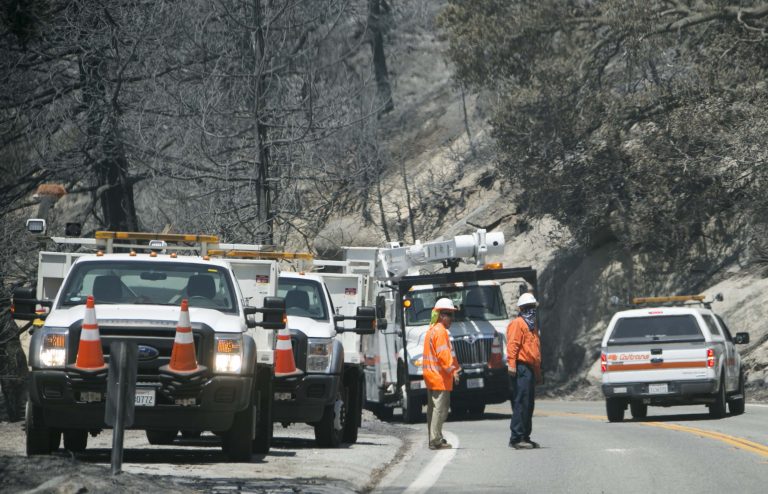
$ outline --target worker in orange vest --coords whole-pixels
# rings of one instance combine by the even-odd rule
[[[531,440],[532,422],[535,400],[535,385],[542,383],[541,366],[541,356],[539,331],[536,325],[536,319],[537,301],[531,293],[524,293],[519,298],[517,304],[520,314],[508,324],[506,331],[507,345],[507,363],[510,382],[511,398],[513,413],[510,425],[511,433],[509,446],[518,449],[529,449],[540,448],[539,444]]]
[[[448,331],[451,325],[456,308],[451,300],[447,298],[442,298],[437,301],[433,310],[438,312],[438,318],[436,323],[430,326],[425,338],[422,362],[423,375],[427,390],[428,397],[427,410],[427,420],[430,449],[449,449],[453,446],[443,438],[442,427],[448,415],[450,406],[450,395],[454,382],[458,382],[460,369],[459,365],[452,348]]]

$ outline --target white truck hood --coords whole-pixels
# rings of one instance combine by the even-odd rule
[[[98,323],[100,327],[118,327],[154,325],[164,327],[175,327],[178,322],[180,309],[174,306],[140,305],[110,305],[99,305],[95,309]],[[227,314],[216,310],[200,308],[189,308],[191,325],[203,324],[208,326],[217,332],[225,332],[240,333],[246,331],[245,320],[237,314]],[[45,327],[68,327],[84,318],[85,305],[55,309],[45,320]]]
[[[289,329],[300,331],[310,338],[331,338],[335,337],[337,333],[333,324],[329,321],[318,321],[312,318],[289,315],[287,325]]]

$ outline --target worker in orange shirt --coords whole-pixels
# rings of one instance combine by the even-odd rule
[[[506,331],[507,347],[507,363],[510,382],[511,398],[513,413],[510,425],[511,433],[509,446],[518,449],[531,449],[538,448],[539,444],[531,440],[532,422],[535,400],[535,386],[542,383],[541,366],[541,356],[539,332],[536,322],[537,299],[530,293],[524,293],[519,298],[517,304],[520,314],[508,324]]]
[[[442,298],[437,301],[433,310],[438,312],[437,322],[430,326],[425,338],[422,361],[423,376],[427,389],[428,398],[427,407],[427,420],[430,449],[449,449],[453,446],[443,438],[442,427],[448,415],[450,406],[450,395],[454,382],[458,382],[460,368],[452,348],[448,331],[451,325],[456,308],[451,300],[447,298]]]

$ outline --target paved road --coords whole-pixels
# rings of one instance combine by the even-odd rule
[[[413,447],[404,460],[387,474],[374,492],[383,493],[405,492],[412,494],[421,492],[588,493],[617,492],[628,493],[668,492],[701,494],[705,492],[760,493],[768,492],[768,405],[748,405],[746,414],[710,421],[705,407],[649,408],[648,420],[607,423],[603,402],[539,401],[536,408],[533,439],[543,444],[540,450],[519,451],[508,448],[510,412],[507,405],[491,406],[482,420],[448,422],[445,428],[449,439],[460,443],[456,450],[435,452],[426,449],[426,425],[411,426]]]

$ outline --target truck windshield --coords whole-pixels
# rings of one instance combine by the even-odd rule
[[[458,310],[455,315],[454,321],[468,321],[479,320],[483,321],[504,320],[508,319],[507,312],[499,285],[472,285],[464,286],[438,287],[426,290],[416,290],[410,293],[411,306],[406,309],[406,325],[425,325],[430,323],[431,311],[437,300],[444,297],[451,299]]]
[[[306,317],[321,321],[328,321],[328,315],[322,294],[321,284],[314,280],[293,278],[279,278],[277,296],[285,298],[286,310],[288,316]]]
[[[705,341],[694,315],[670,315],[668,316],[644,317],[631,317],[619,319],[608,341],[608,345],[630,344],[634,343],[684,341]]]
[[[208,308],[226,312],[237,312],[237,306],[231,282],[225,270],[218,266],[177,262],[103,261],[77,263],[67,278],[60,301],[60,306],[64,307],[84,304],[88,295],[93,295],[97,304],[180,305],[182,299],[188,299],[190,307]]]

